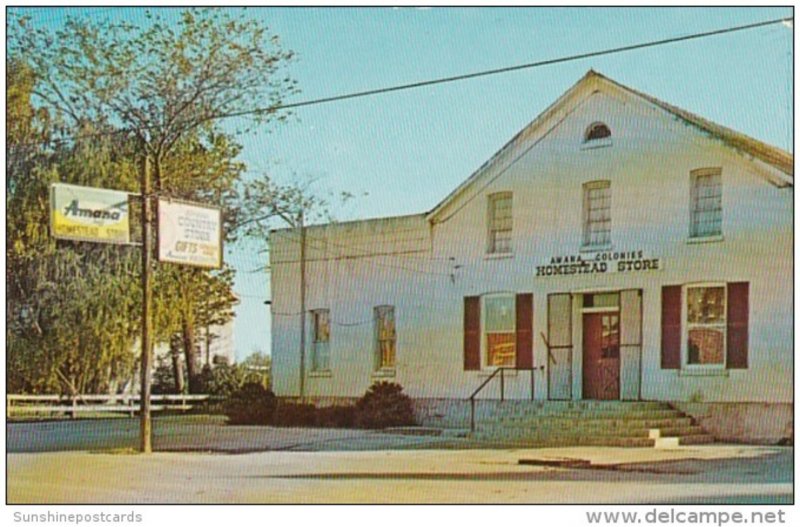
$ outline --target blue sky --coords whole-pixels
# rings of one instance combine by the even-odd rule
[[[289,123],[245,137],[242,157],[254,175],[266,171],[286,181],[295,175],[316,180],[313,188],[320,193],[348,191],[360,196],[333,211],[338,220],[417,213],[430,209],[591,68],[627,85],[791,152],[793,143],[792,29],[781,24],[737,33],[477,79],[299,109]],[[794,15],[791,8],[451,8],[415,9],[369,8],[249,8],[247,14],[263,20],[298,57],[289,70],[303,91],[292,100],[305,100],[536,61]],[[235,335],[237,357],[243,358],[255,350],[269,351],[268,276],[257,269],[267,262],[254,243],[228,249],[227,259],[238,269],[237,289],[242,301],[238,307]],[[143,22],[143,8],[97,9],[83,8],[80,15]],[[65,9],[34,10],[34,21],[54,25],[63,22]]]

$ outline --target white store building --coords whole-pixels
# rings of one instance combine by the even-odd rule
[[[300,229],[274,230],[270,243],[273,383],[276,394],[322,399],[359,397],[376,380],[394,380],[417,401],[464,401],[496,368],[504,368],[505,398],[546,400],[610,399],[671,402],[691,415],[701,415],[724,437],[785,437],[793,416],[793,155],[643,94],[590,71],[431,211],[422,214],[306,227],[304,244]],[[484,395],[497,397],[497,382]]]

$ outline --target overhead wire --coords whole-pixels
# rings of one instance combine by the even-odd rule
[[[749,30],[777,24],[793,23],[793,17],[780,18],[708,31],[621,46],[521,64],[402,84],[301,101],[220,114],[208,117],[206,121],[268,113],[360,98],[442,84],[490,76],[591,58],[683,42]],[[89,138],[130,133],[129,129],[124,129],[47,140],[19,143],[15,146],[29,146],[72,141]],[[140,128],[144,130],[157,127],[153,125]]]
[[[793,17],[781,18],[686,35],[638,43],[516,65],[397,85],[302,101],[221,114],[208,118],[212,120],[251,115],[305,107],[359,98],[484,77],[596,57],[722,35],[778,24],[793,23]],[[17,144],[16,147],[59,143],[105,136],[111,136],[132,132],[124,128],[119,130],[92,133]],[[380,262],[374,262],[376,265],[421,274],[452,277],[452,273],[433,272]],[[324,239],[311,236],[312,240],[328,245],[332,245],[350,251],[359,247],[340,244]],[[400,257],[402,255],[376,255],[362,252],[356,256],[371,257],[389,256]],[[345,253],[339,253],[340,258]],[[142,127],[148,129],[154,127]]]
[[[445,276],[449,277],[451,273],[446,273],[422,270],[384,262],[372,262],[374,265],[384,267],[412,272],[422,274],[434,276]],[[347,250],[354,249],[344,244],[341,244],[306,234],[307,241],[317,242],[317,247],[320,248],[320,243],[326,246],[332,246]],[[361,257],[379,258],[385,255],[380,255],[365,253],[355,255]],[[340,253],[333,255],[337,258],[343,258],[347,256],[346,253]],[[295,243],[301,243],[300,239],[292,238],[286,238]]]

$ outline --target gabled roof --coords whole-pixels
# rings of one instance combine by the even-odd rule
[[[709,136],[720,141],[728,147],[752,157],[780,171],[779,177],[769,181],[779,187],[793,186],[793,154],[711,121],[619,83],[593,70],[589,70],[581,79],[516,135],[441,202],[428,213],[429,220],[434,221],[437,215],[459,195],[477,182],[486,170],[506,154],[523,139],[535,135],[536,130],[550,118],[558,113],[573,96],[588,86],[606,84],[643,100],[682,120]]]
[[[740,150],[776,168],[788,176],[793,177],[793,155],[783,150],[721,125],[715,123],[685,110],[669,104],[649,95],[625,86],[596,72],[589,72],[621,88],[637,95],[673,114],[692,125],[696,126],[715,137],[734,149]]]

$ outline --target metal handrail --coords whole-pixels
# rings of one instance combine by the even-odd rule
[[[469,397],[469,399],[473,399],[499,372],[505,369],[505,367],[499,367],[493,371],[484,381]]]
[[[530,371],[530,396],[532,401],[534,398],[534,377],[535,367],[526,368],[514,367],[497,367],[468,398],[470,402],[470,431],[475,431],[475,403],[476,397],[491,380],[500,373],[500,400],[504,402],[505,396],[505,376],[504,372],[507,370],[516,371]]]

